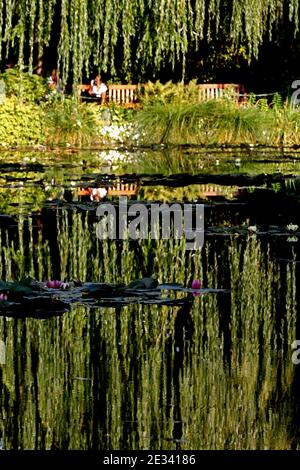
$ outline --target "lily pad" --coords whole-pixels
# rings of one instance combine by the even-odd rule
[[[133,281],[127,285],[127,289],[152,289],[157,287],[158,286],[158,282],[156,279],[150,278],[144,278],[142,279]]]
[[[111,307],[115,308],[131,304],[150,304],[174,306],[180,306],[193,301],[195,294],[227,293],[231,291],[224,289],[197,289],[187,288],[178,283],[159,284],[155,278],[147,277],[130,282],[127,286],[123,284],[69,282],[67,291],[61,288],[56,289],[47,287],[46,283],[38,282],[31,279],[27,279],[21,282],[10,282],[0,281],[0,293],[4,293],[3,300],[0,300],[0,315],[20,317],[33,316],[44,318],[65,312],[76,302],[93,308],[100,307]],[[163,291],[170,292],[163,295]]]

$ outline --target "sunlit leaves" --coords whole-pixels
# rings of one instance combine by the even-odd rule
[[[299,14],[299,0],[199,0],[17,0],[0,0],[0,35],[7,55],[12,48],[18,53],[18,62],[21,67],[33,71],[35,57],[41,58],[51,38],[56,38],[58,58],[58,67],[64,82],[71,81],[76,82],[81,80],[82,74],[97,70],[105,72],[112,78],[123,76],[129,80],[151,74],[155,77],[156,73],[163,68],[181,68],[182,78],[185,78],[186,59],[189,53],[201,48],[203,40],[208,41],[219,40],[223,34],[230,39],[234,47],[243,45],[249,58],[258,56],[260,46],[267,36],[272,39],[274,25],[283,21],[289,21],[294,32],[298,32]]]

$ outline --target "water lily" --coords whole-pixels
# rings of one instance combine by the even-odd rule
[[[192,282],[192,289],[201,289],[202,285],[202,284],[201,280],[197,279],[194,279]]]
[[[293,232],[298,230],[298,225],[290,223],[291,224],[289,224],[286,226],[287,230],[291,231]]]
[[[70,284],[66,282],[62,282],[60,286],[60,289],[65,290],[69,289],[70,288]]]
[[[202,283],[200,279],[194,279],[192,282],[192,289],[196,290],[197,291],[201,289],[202,285]],[[197,296],[201,295],[200,292],[193,292],[192,294],[193,296]]]
[[[7,299],[7,295],[3,293],[0,293],[0,301],[6,301]]]
[[[49,280],[46,282],[46,286],[49,288],[59,289],[61,287],[62,283],[62,281],[56,280]]]
[[[291,243],[298,242],[298,237],[296,236],[292,236],[287,238],[287,242]]]

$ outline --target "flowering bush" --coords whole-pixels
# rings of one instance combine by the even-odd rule
[[[104,142],[111,142],[126,143],[130,142],[136,144],[139,142],[140,134],[136,131],[134,126],[130,123],[121,123],[123,124],[115,123],[111,123],[113,124],[103,126],[100,130],[99,135],[103,138]]]

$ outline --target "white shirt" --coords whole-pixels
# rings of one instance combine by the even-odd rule
[[[100,84],[100,86],[97,86],[94,81],[93,79],[91,82],[92,90],[92,94],[96,95],[97,97],[101,97],[102,93],[106,92],[107,90],[107,86],[103,83]]]

